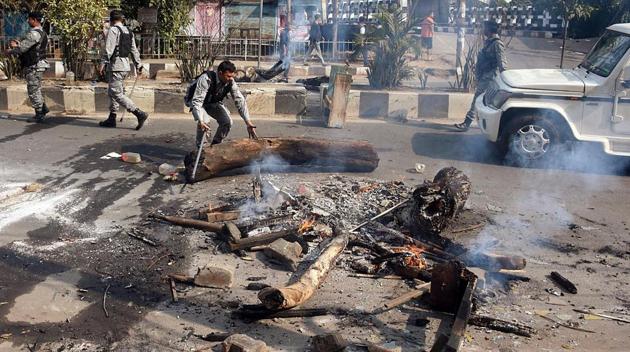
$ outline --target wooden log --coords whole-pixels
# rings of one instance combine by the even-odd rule
[[[526,266],[526,259],[520,256],[510,255],[511,256],[487,252],[479,253],[473,253],[469,252],[466,256],[465,262],[471,266],[477,266],[488,271],[498,271],[502,269],[507,270],[523,270]]]
[[[209,223],[205,221],[198,220],[181,217],[175,216],[168,216],[157,214],[153,214],[149,217],[169,222],[173,224],[185,227],[190,227],[211,232],[220,233],[223,227],[223,223]]]
[[[287,237],[293,235],[297,233],[297,228],[290,228],[292,229],[278,231],[255,236],[246,238],[233,242],[229,243],[230,249],[233,251],[245,249],[268,244],[273,242],[278,239]]]
[[[189,276],[184,274],[177,273],[173,273],[168,275],[169,280],[173,280],[178,282],[190,284],[194,284],[194,277]]]
[[[290,165],[312,167],[324,167],[347,172],[372,172],[378,165],[379,159],[371,144],[365,141],[341,140],[331,140],[297,137],[290,138],[266,138],[233,140],[204,148],[202,155],[203,159],[197,171],[195,179],[191,179],[195,161],[193,155],[188,155],[185,159],[187,180],[194,182],[214,177],[223,172],[248,166],[254,162],[268,155],[274,155]]]
[[[258,298],[267,308],[276,310],[293,308],[304,303],[314,294],[316,290],[325,279],[328,273],[334,266],[336,260],[341,253],[346,247],[348,240],[347,234],[343,233],[332,239],[318,257],[300,277],[298,281],[285,287],[277,288],[271,287],[261,290],[258,294]]]
[[[384,303],[384,307],[388,309],[392,309],[409,301],[419,297],[423,295],[430,287],[431,283],[425,283],[417,287],[417,289],[410,291],[394,299],[388,301]]]
[[[213,223],[218,222],[222,222],[236,220],[240,217],[240,212],[238,211],[228,211],[226,212],[210,212],[206,214],[208,222]]]
[[[334,314],[333,310],[325,308],[313,308],[299,309],[279,310],[281,311],[267,309],[262,305],[256,305],[258,306],[244,307],[234,312],[234,315],[240,318],[251,320],[257,320],[279,318],[313,317]]]
[[[474,316],[470,318],[469,323],[471,325],[492,329],[498,331],[504,332],[526,337],[530,337],[537,332],[535,329],[529,326],[498,319],[486,316]]]
[[[436,175],[432,181],[427,181],[415,189],[412,196],[412,201],[395,213],[403,225],[407,227],[412,233],[416,237],[439,234],[448,226],[464,207],[470,193],[471,184],[467,176],[461,171],[452,167],[448,167],[440,170]]]

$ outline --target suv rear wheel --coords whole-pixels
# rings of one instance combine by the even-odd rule
[[[533,166],[544,163],[553,158],[553,156],[563,143],[562,136],[558,127],[554,125],[552,120],[540,115],[523,115],[515,118],[508,123],[501,136],[500,147],[504,153],[504,162],[509,165],[514,165],[524,167]]]

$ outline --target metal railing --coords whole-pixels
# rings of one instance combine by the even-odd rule
[[[170,42],[158,36],[146,35],[136,35],[137,45],[143,59],[161,59],[176,58],[178,54],[190,57],[195,54],[213,52],[219,57],[246,60],[255,60],[258,56],[258,38],[229,39],[221,40],[211,37],[199,37],[181,36]],[[268,59],[279,56],[279,41],[262,38],[261,45],[261,57]],[[47,50],[47,57],[60,59],[63,55],[63,44],[60,38],[56,36],[49,36],[49,44]],[[354,51],[354,42],[348,41],[341,41],[337,42],[336,60],[345,58]],[[290,44],[291,57],[304,57],[308,48],[308,42],[294,42]],[[328,60],[333,59],[333,49],[334,43],[330,41],[321,41],[320,46],[324,58]],[[3,51],[9,47],[9,42],[12,38],[0,36],[0,47]],[[98,57],[98,43],[92,39],[90,52],[94,59]]]

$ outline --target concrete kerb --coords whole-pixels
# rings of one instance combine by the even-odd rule
[[[407,119],[411,120],[430,119],[454,119],[463,118],[468,110],[472,101],[473,94],[467,93],[427,91],[383,91],[361,90],[352,89],[349,93],[347,108],[347,118],[351,120],[360,119],[376,119],[380,118],[391,119]]]
[[[244,83],[239,85],[248,103],[250,114],[258,118],[263,118],[279,115],[285,117],[300,117],[306,111],[306,100],[307,94],[304,86],[294,85],[280,85],[276,87]],[[47,86],[42,89],[46,101],[51,111],[73,114],[84,114],[109,112],[109,100],[106,86],[65,86]],[[168,113],[177,114],[188,113],[189,109],[185,105],[183,99],[185,92],[185,87],[149,87],[138,85],[133,94],[132,99],[139,108],[150,113]],[[0,86],[0,110],[16,113],[32,111],[24,84]],[[228,98],[225,105],[233,112],[237,112],[232,99]],[[126,93],[130,95],[131,82],[127,82]]]

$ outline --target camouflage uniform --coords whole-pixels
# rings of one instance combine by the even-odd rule
[[[27,84],[27,92],[32,106],[36,113],[36,118],[41,120],[48,111],[41,91],[43,72],[50,67],[45,58],[38,56],[35,64],[22,67]],[[9,51],[13,55],[20,56],[21,58],[31,50],[39,50],[41,44],[48,44],[41,41],[47,40],[46,36],[41,34],[42,28],[39,26],[31,29],[20,42],[19,46]]]
[[[137,48],[131,32],[121,23],[115,23],[108,31],[105,42],[105,49],[103,54],[101,63],[107,67],[108,88],[108,92],[110,103],[110,113],[107,119],[98,124],[103,127],[116,127],[116,115],[121,105],[128,111],[135,115],[138,120],[137,131],[141,128],[148,117],[147,113],[139,109],[129,97],[125,96],[124,91],[124,81],[131,70],[130,61],[127,55],[119,55],[121,43],[122,36],[130,36],[129,50],[136,68],[140,71],[141,67],[140,54]]]
[[[507,68],[507,63],[504,51],[504,45],[498,36],[499,35],[494,35],[486,40],[484,46],[478,54],[475,69],[477,84],[473,100],[470,109],[466,115],[465,124],[469,126],[476,117],[475,100],[488,89],[490,82],[501,72],[505,71]]]

